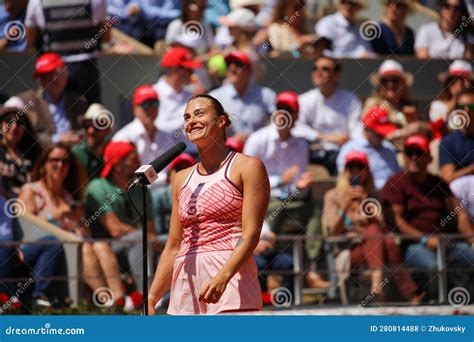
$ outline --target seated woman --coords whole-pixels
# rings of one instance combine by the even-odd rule
[[[381,107],[389,112],[389,118],[390,122],[399,128],[388,136],[387,139],[392,141],[396,145],[399,150],[403,149],[403,142],[406,137],[415,134],[422,134],[429,135],[431,132],[429,123],[421,120],[417,107],[410,94],[410,89],[414,80],[412,74],[405,71],[402,65],[397,61],[388,59],[384,61],[380,66],[377,72],[372,75],[370,80],[374,88],[374,94],[366,100],[364,104],[363,113],[376,106]]]
[[[85,281],[92,291],[102,287],[110,287],[116,300],[122,299],[124,295],[117,260],[107,243],[101,242],[92,242],[87,238],[90,233],[84,223],[84,212],[82,203],[84,194],[83,187],[85,183],[82,174],[82,170],[68,147],[60,142],[49,147],[38,159],[32,173],[32,183],[25,184],[22,188],[19,199],[23,201],[27,211],[44,219],[66,230],[85,238],[85,242],[82,244],[83,262],[83,272]],[[113,304],[108,302],[107,306]]]
[[[385,266],[393,267],[393,275],[401,295],[414,304],[420,302],[422,296],[417,293],[418,289],[408,272],[402,268],[401,264],[403,260],[398,246],[392,237],[383,235],[389,232],[383,225],[380,217],[381,211],[375,200],[377,196],[373,179],[369,167],[368,155],[359,151],[353,151],[346,154],[344,171],[340,174],[335,188],[325,194],[323,214],[326,219],[330,234],[335,236],[346,235],[354,237],[351,248],[351,269],[365,263],[371,271],[371,292],[379,301],[383,301],[384,271]]]
[[[378,54],[383,55],[414,55],[414,35],[413,30],[406,25],[407,16],[413,12],[413,0],[381,0],[383,3],[383,21],[379,23],[380,29],[380,36],[376,36],[370,42],[374,51]]]
[[[33,167],[35,161],[42,149],[41,145],[38,141],[29,119],[25,113],[18,108],[10,107],[5,107],[0,112],[0,126],[3,133],[0,137],[0,168],[1,184],[4,194],[8,198],[13,198],[18,196],[21,186],[29,181],[30,173]]]

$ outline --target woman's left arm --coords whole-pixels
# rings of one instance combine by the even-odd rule
[[[229,260],[224,266],[209,282],[200,292],[199,300],[208,303],[217,303],[222,295],[229,281],[252,255],[259,242],[260,237],[260,233],[268,206],[270,194],[270,187],[267,172],[262,162],[256,158],[244,157],[240,164],[241,176],[243,187],[242,228],[242,237],[238,242]]]

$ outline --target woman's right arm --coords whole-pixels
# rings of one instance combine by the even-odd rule
[[[338,190],[334,189],[328,191],[324,197],[324,202],[323,213],[330,235],[341,235],[347,232],[347,230],[344,226],[344,215],[339,215],[339,211],[340,207],[337,202],[336,198],[338,195]],[[340,197],[343,194],[339,194]]]
[[[157,303],[171,286],[173,268],[176,256],[180,248],[183,235],[183,231],[178,214],[178,193],[181,188],[185,178],[190,172],[186,170],[184,170],[179,172],[176,176],[172,186],[172,211],[170,221],[170,227],[169,236],[165,247],[160,257],[160,260],[155,273],[155,276],[150,289],[148,301],[149,312],[152,316],[155,312],[154,308]]]

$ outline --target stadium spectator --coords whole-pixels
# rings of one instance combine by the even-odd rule
[[[429,135],[431,131],[429,123],[422,121],[415,103],[411,98],[410,89],[413,83],[413,75],[405,71],[400,63],[394,60],[386,60],[380,66],[377,72],[372,75],[370,80],[375,89],[372,97],[368,98],[365,102],[363,112],[365,112],[376,106],[383,107],[389,114],[389,121],[399,128],[391,133],[386,137],[397,145],[399,149],[403,148],[403,140],[407,137],[414,134],[424,134]]]
[[[349,91],[340,88],[339,83],[342,76],[341,64],[333,58],[323,56],[315,59],[312,78],[315,88],[299,96],[300,114],[294,130],[295,136],[302,137],[313,143],[320,143],[321,147],[311,152],[311,162],[325,166],[331,174],[336,174],[336,159],[339,149],[351,138],[361,134],[362,128],[360,123],[361,109],[361,101]]]
[[[465,26],[461,25],[463,18],[469,18],[469,16],[464,0],[441,0],[437,9],[439,13],[439,22],[428,23],[420,27],[417,33],[415,43],[416,57],[423,59],[432,58],[455,59],[472,59],[471,48],[469,23]]]
[[[455,179],[466,175],[470,175],[474,174],[474,93],[472,87],[460,94],[458,98],[457,107],[458,112],[453,113],[452,123],[457,130],[445,136],[442,140],[439,147],[440,171],[441,176],[445,182],[450,183]]]
[[[272,121],[269,125],[258,130],[250,135],[244,147],[244,153],[262,160],[269,175],[271,191],[271,198],[266,220],[272,232],[278,235],[282,232],[282,224],[287,220],[295,221],[301,229],[300,233],[308,235],[316,235],[321,234],[320,227],[320,207],[308,199],[309,188],[313,181],[314,174],[306,171],[308,163],[308,145],[304,139],[292,136],[291,129],[298,117],[299,106],[297,93],[287,91],[281,93],[277,96],[276,103],[277,110],[273,116]],[[306,247],[311,260],[315,260],[319,254],[321,246],[320,242],[308,241]],[[309,273],[306,279],[310,280],[316,276]],[[317,275],[318,280],[327,285]],[[291,203],[284,204],[289,198]]]
[[[407,246],[405,254],[406,263],[410,266],[432,272],[437,270],[437,263],[436,248],[445,233],[456,233],[456,223],[458,232],[466,238],[458,239],[447,242],[448,263],[453,260],[462,265],[470,268],[474,263],[474,253],[471,248],[473,240],[474,227],[462,205],[452,194],[447,183],[438,177],[427,173],[427,167],[431,158],[429,150],[429,142],[427,138],[421,135],[416,135],[406,139],[404,154],[406,169],[391,177],[382,190],[380,196],[382,203],[389,209],[390,214],[386,216],[394,221],[390,224],[395,225],[400,233],[408,236],[412,239]]]
[[[87,185],[86,206],[86,217],[95,217],[90,223],[93,238],[98,240],[106,238],[113,238],[114,240],[111,244],[112,249],[119,259],[125,262],[120,264],[122,271],[131,271],[136,286],[139,292],[143,292],[142,285],[142,247],[140,242],[142,241],[141,222],[140,217],[133,209],[126,195],[128,186],[134,175],[134,171],[140,166],[140,160],[135,146],[127,142],[111,142],[105,147],[104,158],[105,165],[101,173],[101,177],[93,180]],[[154,213],[150,204],[147,211],[148,218],[147,227],[150,239],[154,240],[156,235],[154,225]],[[140,209],[142,192],[132,190],[130,195],[134,204]],[[148,195],[148,204],[152,203]]]
[[[74,131],[78,128],[77,123],[77,118],[85,112],[87,108],[87,103],[85,98],[76,93],[66,89],[68,73],[63,60],[57,53],[46,53],[37,59],[35,63],[35,70],[33,77],[39,81],[39,88],[26,91],[18,95],[25,104],[29,104],[26,112],[32,117],[33,128],[38,135],[38,137],[43,143],[60,142],[70,145],[75,144],[80,142],[80,138]]]
[[[360,26],[357,22],[357,14],[365,5],[365,0],[337,0],[337,13],[326,16],[319,20],[315,27],[316,34],[320,37],[324,37],[330,40],[332,44],[331,56],[338,58],[353,58],[374,57],[373,53],[367,37],[362,36],[360,31]]]
[[[54,280],[53,277],[67,277],[66,261],[64,251],[60,241],[56,238],[52,236],[47,236],[35,241],[38,244],[28,243],[24,243],[18,248],[12,245],[8,245],[9,242],[17,242],[21,240],[21,235],[16,218],[12,217],[12,212],[8,211],[15,205],[23,205],[18,203],[7,202],[5,197],[1,193],[0,187],[0,206],[6,210],[0,211],[0,261],[0,298],[4,293],[13,303],[13,307],[11,311],[15,311],[24,298],[13,299],[13,296],[18,295],[18,282],[7,281],[4,279],[23,277],[22,267],[26,269],[26,274],[30,274],[34,282],[34,288],[32,292],[33,306],[40,309],[53,306],[58,307],[67,307],[71,302],[69,296],[67,282]],[[4,308],[1,313],[5,314]]]
[[[273,90],[258,85],[252,81],[253,70],[253,66],[248,55],[244,52],[238,51],[234,51],[224,57],[228,67],[227,76],[223,86],[210,92],[210,95],[218,99],[229,113],[232,124],[229,129],[229,134],[238,140],[245,142],[249,134],[265,126],[269,119],[275,108],[275,94]]]
[[[155,224],[156,226],[156,233],[159,235],[168,235],[169,232],[170,218],[172,206],[172,186],[176,173],[197,163],[193,157],[186,153],[182,153],[177,158],[172,161],[167,168],[167,186],[157,189],[158,195],[156,197],[157,201],[154,201],[154,210],[156,214]]]
[[[198,54],[202,54],[208,52],[212,47],[214,43],[214,35],[211,25],[204,20],[204,14],[207,4],[207,0],[182,0],[182,11],[181,17],[174,20],[168,25],[165,39],[167,44],[171,44],[181,35],[189,37],[189,39],[198,41],[196,50]]]
[[[261,40],[268,48],[272,50],[272,56],[277,56],[281,52],[287,52],[292,53],[294,57],[299,57],[302,52],[309,57],[314,57],[314,52],[320,55],[328,45],[328,39],[318,39],[315,34],[309,34],[306,30],[306,14],[305,3],[298,0],[279,0],[276,4],[273,15],[272,22],[264,29],[260,31],[256,41]]]
[[[379,107],[375,107],[365,113],[363,119],[363,124],[364,128],[362,136],[349,140],[341,149],[337,157],[337,167],[340,174],[344,169],[344,162],[347,154],[354,150],[365,152],[368,156],[370,167],[375,183],[376,190],[380,190],[391,176],[400,170],[397,160],[395,147],[391,143],[386,140],[386,137],[397,129],[393,124],[389,122],[389,116],[386,109]]]
[[[13,198],[18,196],[21,186],[30,181],[30,174],[33,168],[34,163],[42,150],[42,146],[37,140],[35,132],[33,130],[32,125],[27,115],[19,108],[8,107],[0,109],[1,136],[0,134],[0,185],[6,198]]]
[[[252,42],[254,36],[258,28],[255,14],[250,10],[246,8],[236,8],[230,12],[227,16],[220,17],[219,20],[222,26],[218,30],[216,36],[216,45],[221,52],[225,55],[234,50],[238,50],[245,51],[249,53],[254,49]],[[217,41],[217,37],[222,36],[219,32],[224,30],[224,31],[228,32],[228,39]]]
[[[458,98],[460,94],[474,85],[474,75],[472,71],[472,67],[469,62],[461,60],[457,60],[450,64],[447,72],[439,73],[438,78],[443,84],[443,89],[439,96],[431,103],[429,115],[433,130],[433,135],[437,138],[441,138],[446,132],[445,125],[448,119],[448,114],[456,109]]]
[[[84,187],[85,183],[83,171],[68,147],[60,143],[49,146],[38,159],[32,173],[32,183],[27,183],[22,187],[19,199],[23,201],[27,211],[64,229],[85,239],[89,237],[90,233],[88,221],[84,221],[84,208],[82,204],[84,196]],[[92,291],[105,286],[111,289],[116,299],[122,298],[124,294],[122,287],[117,261],[108,244],[101,242],[86,241],[82,245],[83,273],[85,281]]]
[[[460,202],[463,206],[468,214],[472,222],[474,222],[474,175],[467,175],[454,179],[449,185],[451,190],[454,195]]]
[[[159,65],[165,69],[165,74],[159,78],[158,82],[152,86],[160,98],[159,114],[156,120],[157,127],[161,130],[168,133],[175,134],[182,131],[183,121],[182,114],[188,99],[192,96],[192,92],[186,87],[190,82],[190,78],[194,71],[202,66],[200,62],[193,60],[191,53],[184,48],[175,47],[169,50],[163,57]],[[183,137],[184,133],[179,135]]]
[[[111,28],[114,22],[107,17],[107,7],[106,0],[82,0],[72,3],[68,3],[61,0],[53,0],[45,2],[40,0],[29,0],[26,17],[27,37],[29,47],[43,52],[47,51],[60,53],[67,64],[69,78],[68,83],[68,88],[80,94],[86,98],[89,104],[101,102],[100,78],[97,60],[97,56],[102,44],[111,43]]]
[[[371,213],[367,206],[368,201],[376,202],[377,192],[371,172],[368,156],[363,152],[354,150],[345,155],[343,172],[339,175],[336,187],[325,194],[323,214],[326,219],[330,234],[334,236],[346,235],[352,237],[350,264],[351,268],[356,268],[365,263],[371,272],[371,293],[376,294],[377,300],[384,301],[383,289],[384,267],[391,267],[398,288],[401,294],[412,303],[417,304],[422,298],[417,292],[417,286],[408,272],[401,267],[403,261],[400,249],[392,236],[382,236],[389,233],[388,229],[383,225],[380,208]]]
[[[415,37],[413,30],[406,25],[406,19],[409,14],[413,13],[414,0],[382,0],[384,7],[384,13],[382,22],[379,23],[380,31],[380,35],[375,36],[371,43],[374,52],[381,55],[414,55],[415,53],[414,47]]]
[[[133,112],[135,117],[133,121],[120,129],[112,138],[113,141],[127,141],[133,144],[136,148],[142,163],[148,164],[172,147],[177,140],[169,133],[159,130],[156,124],[160,102],[157,94],[151,85],[140,85],[135,91],[133,97]],[[166,179],[166,172],[162,171],[159,175],[158,184],[164,184]]]
[[[26,11],[28,0],[4,0],[3,6],[0,6],[0,50],[15,51],[25,51],[27,48],[27,42],[25,38],[25,29],[24,22],[25,24]]]
[[[99,176],[104,165],[103,158],[104,149],[110,138],[113,127],[112,114],[107,108],[100,104],[95,103],[90,105],[85,114],[78,118],[80,128],[83,132],[84,136],[82,141],[72,147],[72,151],[77,159],[78,163],[82,166],[86,173],[88,181]]]

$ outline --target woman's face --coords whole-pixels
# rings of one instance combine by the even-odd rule
[[[184,119],[184,130],[189,140],[193,143],[197,144],[197,143],[206,145],[221,138],[226,124],[226,118],[215,114],[214,109],[210,100],[205,98],[196,98],[188,103],[185,110]]]
[[[405,91],[406,84],[402,77],[396,76],[386,76],[380,79],[380,84],[382,97],[387,100],[394,99],[398,101],[403,98]]]
[[[453,78],[448,78],[447,83],[451,96],[455,97],[470,87],[470,82],[467,78],[461,77],[455,77]]]
[[[1,124],[1,128],[4,138],[5,142],[10,146],[16,146],[20,142],[24,135],[25,131],[25,126],[26,124],[24,119],[20,117],[15,116],[11,116],[4,119]]]
[[[385,15],[388,20],[392,22],[398,22],[396,23],[404,22],[408,13],[408,6],[406,3],[400,2],[394,0],[390,0],[392,1],[387,2],[384,8]]]
[[[461,13],[461,0],[446,0],[440,7],[439,11],[440,17],[440,21],[445,23],[449,26],[453,27],[458,25],[460,19]]]
[[[346,169],[348,172],[350,177],[354,177],[355,176],[359,177],[360,181],[360,185],[363,186],[366,184],[368,177],[369,173],[368,169],[365,165],[361,163],[356,161],[352,161],[346,165]]]
[[[45,177],[54,181],[55,182],[63,182],[67,175],[69,171],[70,166],[70,162],[68,156],[68,152],[62,148],[57,147],[50,151],[46,160],[45,169],[46,174]]]
[[[187,13],[187,17],[189,20],[200,21],[203,17],[207,4],[207,0],[196,0],[192,2],[192,3],[188,5],[186,9]]]

